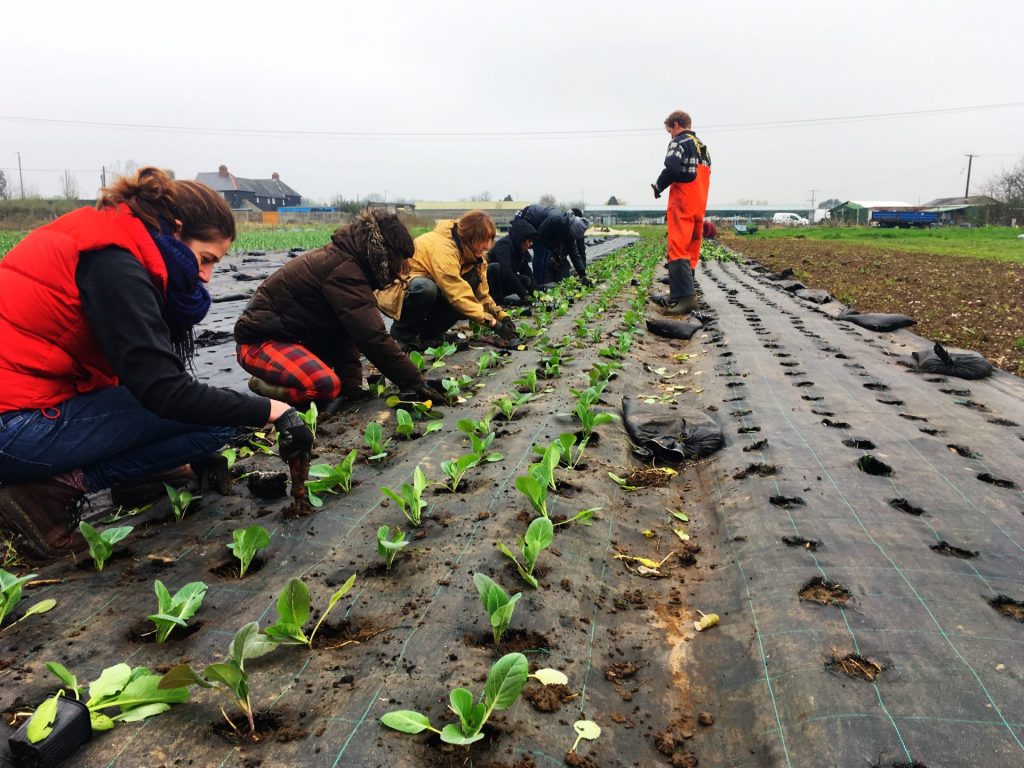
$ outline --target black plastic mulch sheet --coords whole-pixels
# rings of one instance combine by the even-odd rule
[[[703,263],[698,273],[703,297],[718,313],[718,333],[703,347],[712,355],[701,398],[716,405],[734,437],[693,490],[694,503],[711,503],[719,510],[728,560],[696,591],[695,604],[722,615],[722,625],[701,634],[687,649],[697,707],[716,710],[716,724],[702,743],[700,766],[939,766],[982,765],[1007,768],[1024,764],[1024,624],[1000,613],[989,603],[1001,595],[1024,601],[1024,425],[1024,382],[1000,371],[977,383],[924,374],[907,368],[907,355],[928,342],[903,329],[883,338],[831,319],[833,315],[802,302],[740,264]]]

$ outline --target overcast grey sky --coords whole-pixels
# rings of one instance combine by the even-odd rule
[[[130,160],[173,168],[182,179],[225,163],[237,176],[264,178],[275,172],[310,199],[378,193],[422,199],[460,199],[482,192],[528,200],[550,192],[560,199],[604,203],[611,194],[631,203],[647,203],[668,142],[661,121],[674,108],[691,112],[698,135],[709,144],[714,162],[710,198],[713,205],[752,199],[794,203],[816,198],[921,200],[963,194],[967,152],[976,153],[971,189],[1024,154],[1023,2],[942,0],[826,2],[658,1],[516,2],[244,2],[35,2],[7,0],[2,5],[4,65],[0,103],[0,165],[17,186],[17,151],[25,169],[74,169],[84,197],[93,194],[101,165]],[[1014,103],[1014,107],[871,120],[772,126],[781,121],[926,111]],[[25,171],[26,186],[42,194],[59,193],[59,173]],[[187,130],[87,126],[74,121],[183,127]]]

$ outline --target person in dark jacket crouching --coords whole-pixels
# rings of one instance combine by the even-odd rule
[[[262,283],[236,323],[234,331],[239,364],[254,376],[249,385],[254,391],[303,406],[315,401],[324,410],[345,401],[364,399],[361,353],[404,392],[412,392],[427,400],[431,395],[419,372],[385,328],[374,292],[389,286],[399,277],[414,250],[411,236],[398,217],[381,210],[363,210],[354,224],[337,229],[326,246],[300,255],[279,269]]]
[[[17,533],[16,550],[27,560],[40,562],[83,551],[87,544],[77,529],[85,494],[196,462],[210,464],[209,456],[229,441],[239,426],[260,427],[272,421],[280,436],[280,454],[285,461],[310,451],[314,436],[289,404],[200,384],[187,371],[194,349],[193,327],[204,318],[212,301],[204,285],[236,236],[231,209],[215,191],[197,182],[175,180],[159,168],[145,167],[104,189],[96,208],[81,208],[31,232],[0,263],[0,525]]]
[[[530,249],[538,231],[530,224],[522,218],[513,222],[507,235],[497,240],[488,253],[488,262],[500,266],[499,279],[490,283],[491,294],[504,304],[510,304],[509,296],[515,295],[520,303],[528,303],[531,295],[536,286],[530,264]]]
[[[559,208],[533,204],[517,212],[514,221],[525,220],[537,230],[537,235],[533,242],[533,273],[538,286],[559,281],[569,276],[568,263],[572,264],[580,280],[586,285],[591,284],[586,275],[585,256],[580,253],[579,247],[589,223],[586,219],[569,212],[563,212]]]

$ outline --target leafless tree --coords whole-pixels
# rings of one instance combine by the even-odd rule
[[[557,201],[554,195],[550,193],[546,193],[541,195],[539,199],[539,204],[543,206],[552,207],[557,205]]]
[[[9,195],[8,188],[7,179],[3,171],[0,169],[0,199],[7,200]]]
[[[76,178],[69,170],[65,170],[61,177],[61,183],[62,197],[66,199],[77,199],[79,195],[79,186]]]
[[[1010,168],[1005,168],[996,174],[988,178],[983,186],[984,192],[999,202],[993,207],[991,221],[1008,224],[1015,218],[1019,224],[1024,218],[1024,159],[1020,159],[1017,164]]]
[[[492,201],[492,194],[488,191],[484,191],[470,196],[470,201],[476,202],[485,201]]]

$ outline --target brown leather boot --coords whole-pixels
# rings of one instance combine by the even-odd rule
[[[20,535],[21,540],[16,543],[16,549],[27,559],[37,564],[86,551],[89,546],[78,530],[84,492],[53,479],[53,478],[10,486],[0,489],[0,523]]]
[[[134,508],[159,499],[166,496],[165,483],[175,488],[185,488],[191,481],[196,479],[197,475],[188,465],[141,477],[124,480],[114,484],[110,490],[112,504],[126,508]]]

